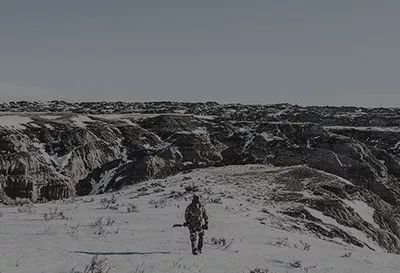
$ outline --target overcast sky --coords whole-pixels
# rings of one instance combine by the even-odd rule
[[[36,99],[41,100],[54,99],[99,101],[104,100],[147,101],[160,100],[259,103],[289,102],[305,105],[335,105],[400,106],[400,0],[200,0],[0,0],[0,100]]]

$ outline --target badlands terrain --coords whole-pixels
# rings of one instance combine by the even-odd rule
[[[0,195],[1,201],[0,272],[83,272],[92,259],[116,272],[399,272],[400,234],[400,216],[398,206],[400,199],[400,127],[400,110],[393,108],[327,107],[304,107],[286,104],[272,105],[243,105],[239,104],[154,102],[150,103],[103,102],[93,103],[73,103],[55,101],[47,103],[15,102],[0,104]],[[211,219],[204,252],[200,257],[190,254],[188,231],[184,228],[172,229],[172,225],[183,221],[183,212],[194,192],[201,195]]]

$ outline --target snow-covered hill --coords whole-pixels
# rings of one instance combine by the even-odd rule
[[[59,273],[82,272],[94,255],[99,255],[98,259],[105,259],[112,272],[124,273],[141,272],[161,273],[194,272],[268,272],[369,273],[397,273],[400,269],[399,257],[388,253],[364,233],[354,228],[343,226],[339,220],[312,208],[311,204],[300,200],[318,200],[324,197],[315,195],[310,191],[291,187],[283,177],[285,173],[299,170],[304,167],[284,168],[273,168],[260,165],[249,165],[202,169],[183,173],[164,179],[152,180],[133,186],[125,187],[118,192],[40,204],[0,207],[2,213],[0,235],[0,272]],[[182,223],[185,206],[189,204],[194,187],[201,196],[210,217],[210,228],[206,235],[206,242],[203,254],[194,257],[191,253],[187,228],[172,228],[173,224]],[[360,221],[371,228],[379,229],[379,224],[374,219],[374,210],[364,201],[336,198],[341,205],[350,208]],[[351,187],[351,182],[321,172],[319,180],[308,180],[305,184],[329,183],[337,179]],[[303,197],[296,200],[287,197],[296,193]],[[300,209],[298,215],[287,213],[294,208]],[[270,271],[251,271],[257,268]]]

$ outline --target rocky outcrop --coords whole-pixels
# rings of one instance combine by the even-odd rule
[[[400,253],[400,218],[400,214],[396,207],[384,201],[377,195],[340,177],[316,170],[312,168],[301,166],[297,166],[268,173],[269,184],[274,186],[274,190],[263,189],[270,194],[268,198],[281,208],[280,213],[291,217],[306,230],[326,239],[339,239],[349,244],[374,250],[373,246],[365,238],[370,238],[382,248],[394,253]],[[354,230],[361,231],[365,237],[354,236]]]

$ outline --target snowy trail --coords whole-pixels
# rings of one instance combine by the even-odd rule
[[[154,180],[124,189],[115,195],[116,201],[114,205],[119,204],[118,210],[102,209],[101,199],[111,200],[111,194],[84,197],[73,202],[63,201],[34,205],[32,213],[18,212],[18,207],[0,207],[4,217],[0,217],[0,272],[47,273],[70,273],[72,269],[82,271],[96,253],[107,260],[114,273],[131,273],[138,269],[153,273],[204,272],[217,273],[221,272],[246,273],[257,267],[267,268],[274,273],[298,272],[333,273],[374,273],[378,272],[391,273],[400,272],[400,263],[398,256],[381,253],[326,241],[307,234],[286,231],[278,227],[285,224],[284,219],[274,213],[274,204],[266,208],[272,212],[267,214],[260,211],[263,206],[257,205],[244,194],[246,187],[240,184],[236,185],[230,181],[224,180],[225,174],[218,168],[206,170],[198,170],[190,174],[182,174],[166,179]],[[190,202],[191,193],[178,195],[172,199],[173,193],[184,192],[183,186],[190,185],[193,181],[201,188],[202,196],[210,200],[220,198],[223,203],[206,201],[206,206],[210,219],[210,230],[206,233],[204,252],[199,256],[191,256],[188,232],[186,228],[172,228],[173,224],[182,223],[185,206]],[[69,219],[43,220],[43,215],[56,207]],[[223,169],[234,175],[257,170],[250,167],[240,168]],[[223,246],[211,244],[212,237],[226,239],[227,245]],[[116,221],[109,226],[105,224],[101,228],[92,226],[102,216],[103,223]],[[140,211],[127,214],[127,207],[134,203]],[[310,245],[310,251],[303,250],[301,241]],[[254,191],[265,185],[254,185]],[[264,224],[256,219],[263,216]],[[341,257],[347,253],[351,253],[350,257]],[[295,268],[296,260],[301,264]]]

